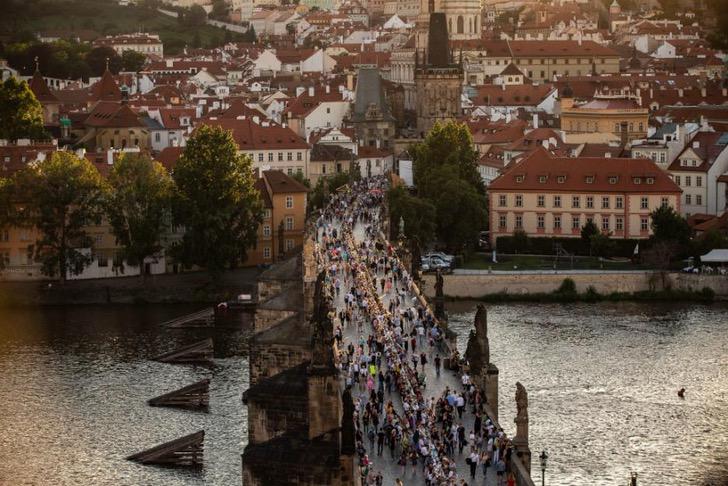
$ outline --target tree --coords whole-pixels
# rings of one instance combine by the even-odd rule
[[[174,186],[171,177],[162,165],[145,156],[133,154],[126,154],[114,164],[108,179],[108,190],[105,200],[105,209],[115,237],[122,246],[122,258],[131,266],[141,266],[147,258],[159,253],[163,248],[162,239],[169,227],[171,198]]]
[[[250,23],[248,30],[244,33],[242,37],[242,41],[248,43],[253,43],[253,44],[257,42],[257,38],[254,26]]]
[[[474,146],[471,133],[465,124],[450,122],[443,124],[438,122],[427,135],[424,141],[415,145],[411,151],[414,163],[414,176],[419,195],[426,198],[431,198],[441,193],[440,185],[442,173],[451,178],[455,177],[464,180],[481,194],[485,192],[483,183],[477,169],[477,161],[479,156]]]
[[[212,5],[212,10],[210,16],[215,19],[226,21],[228,18],[230,8],[226,0],[213,0]]]
[[[599,234],[599,230],[593,220],[588,220],[581,230],[581,238],[585,243],[590,244],[592,235]]]
[[[528,251],[529,243],[529,239],[527,233],[521,229],[516,229],[513,234],[513,248],[516,253],[524,253]]]
[[[177,186],[174,208],[176,221],[186,229],[182,240],[174,249],[184,263],[204,266],[213,276],[247,258],[247,249],[255,243],[258,226],[262,220],[262,206],[258,192],[255,188],[251,158],[238,154],[236,145],[231,133],[219,127],[213,127],[202,125],[191,137],[175,169],[173,178]]]
[[[325,207],[328,203],[330,198],[330,194],[350,182],[349,172],[342,172],[319,178],[311,193],[309,195],[309,199],[308,203],[310,211]]]
[[[652,241],[672,241],[681,246],[687,245],[691,236],[691,230],[686,219],[676,212],[671,206],[663,205],[656,209],[650,214],[653,233]]]
[[[7,231],[14,221],[13,185],[11,180],[6,178],[0,177],[0,235]],[[0,271],[4,268],[6,263],[4,255],[0,255]]]
[[[93,241],[86,231],[87,225],[100,223],[102,214],[103,182],[97,170],[87,159],[78,157],[71,152],[57,151],[45,160],[29,166],[18,174],[19,196],[29,202],[25,213],[27,222],[39,230],[40,236],[35,245],[35,259],[41,263],[43,274],[50,277],[58,277],[61,282],[65,281],[69,273],[77,276],[91,261],[91,255],[87,250],[91,248]]]
[[[607,257],[614,253],[615,247],[614,241],[607,235],[599,232],[590,236],[590,252],[593,256],[602,257]]]
[[[441,191],[438,197],[433,201],[436,209],[437,219],[438,236],[451,251],[466,251],[477,246],[478,235],[486,220],[484,197],[464,180],[455,178],[447,180],[441,180]]]
[[[722,0],[708,0],[707,6],[711,16],[715,19],[716,25],[716,29],[707,36],[714,48],[724,49],[728,48],[728,9],[725,8],[725,2]]]
[[[412,196],[402,185],[389,189],[386,196],[390,215],[390,226],[392,239],[398,237],[400,217],[404,220],[404,233],[407,238],[417,240],[420,245],[427,246],[434,238],[436,227],[436,210],[433,204],[426,200]]]
[[[4,82],[0,84],[0,139],[15,140],[25,138],[36,139],[47,139],[48,137],[43,127],[43,112],[42,107],[29,87],[27,83],[18,80],[11,76]]]
[[[97,47],[89,51],[86,56],[86,62],[94,76],[99,76],[103,74],[108,66],[108,68],[112,73],[117,74],[121,70],[122,64],[122,59],[113,48],[105,46],[101,47]]]
[[[454,122],[444,124],[436,123],[423,142],[414,145],[411,150],[414,162],[414,176],[418,196],[432,203],[436,207],[437,237],[453,250],[460,250],[469,248],[471,244],[477,241],[478,232],[486,223],[487,206],[484,186],[477,169],[478,154],[474,147],[471,134],[466,125]]]
[[[194,5],[188,9],[180,9],[178,12],[178,20],[181,25],[185,27],[196,28],[206,25],[207,15],[203,7],[199,5]]]
[[[124,50],[121,57],[122,64],[122,68],[124,71],[137,73],[142,70],[146,61],[146,57],[144,54],[131,50]]]

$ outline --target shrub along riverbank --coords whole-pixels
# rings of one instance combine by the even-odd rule
[[[448,298],[453,301],[464,300],[477,300],[492,303],[528,302],[551,303],[555,302],[568,303],[578,302],[623,301],[688,301],[708,303],[713,302],[715,298],[715,293],[710,287],[705,287],[700,290],[678,290],[669,288],[661,290],[654,290],[631,292],[613,292],[606,294],[599,293],[594,287],[590,286],[583,293],[577,292],[575,281],[569,278],[565,278],[558,290],[548,293],[525,293],[521,294],[502,292],[484,295],[475,299],[469,298]]]

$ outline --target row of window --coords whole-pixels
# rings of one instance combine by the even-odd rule
[[[303,161],[303,154],[300,150],[295,154],[296,161]],[[294,156],[292,152],[287,152],[285,156],[285,160],[289,161],[293,161]],[[267,159],[268,162],[274,162],[274,152],[268,152]],[[284,161],[284,152],[277,152],[277,161]],[[263,153],[258,153],[258,162],[264,162],[265,157]]]
[[[585,208],[590,209],[595,209],[595,196],[585,196]],[[615,196],[614,201],[614,209],[624,209],[624,196]],[[601,196],[601,209],[609,209],[611,206],[611,196]],[[571,203],[571,208],[581,208],[582,196],[572,196]],[[552,199],[552,207],[557,208],[562,208],[562,196],[558,195],[554,195]],[[506,207],[508,202],[508,197],[504,194],[498,195],[498,207]],[[640,197],[640,209],[646,210],[649,209],[649,197]],[[537,195],[537,207],[546,207],[546,195]],[[523,195],[515,195],[514,207],[523,207]],[[660,202],[664,206],[668,205],[669,201],[667,197],[663,197]]]
[[[619,231],[624,231],[624,217],[618,215],[614,219],[614,227],[611,226],[611,216],[603,216],[601,219],[601,227],[602,231],[608,231],[612,230]],[[562,230],[562,215],[553,215],[553,222],[552,229],[556,231]],[[582,220],[580,216],[576,215],[572,215],[572,230],[580,230],[582,227]],[[537,214],[537,229],[541,230],[545,230],[545,214]],[[640,230],[644,232],[649,230],[649,217],[640,217]],[[523,229],[523,215],[515,215],[514,224],[515,229]],[[499,217],[499,229],[507,229],[507,215],[501,214]],[[591,216],[584,219],[584,224],[595,221]]]
[[[692,187],[692,176],[686,175],[684,177],[684,187]],[[695,187],[703,187],[703,176],[695,176]],[[674,181],[677,185],[682,186],[681,182],[683,181],[682,177],[679,175],[674,175],[673,177]]]
[[[599,123],[596,121],[592,122],[587,120],[585,124],[586,128],[585,131],[589,132],[594,131],[599,131]],[[581,132],[582,130],[582,121],[577,121],[575,126],[574,121],[569,121],[569,130]],[[614,123],[614,133],[621,133],[622,129],[620,123]],[[635,126],[634,122],[630,122],[627,126],[629,132],[634,132]],[[644,132],[644,123],[639,121],[638,126],[639,132]]]
[[[289,216],[284,219],[284,225],[285,231],[291,231],[295,229],[294,218]],[[263,226],[263,237],[270,237],[272,233],[270,225],[267,224]]]
[[[293,249],[295,244],[293,239],[286,239],[285,242],[285,251],[289,251]],[[264,259],[270,259],[271,257],[271,247],[264,247],[263,250],[263,255]]]
[[[703,200],[702,195],[695,195],[694,202],[694,204],[699,206],[703,204]],[[692,205],[693,203],[693,198],[691,194],[685,194],[685,204],[688,205]]]

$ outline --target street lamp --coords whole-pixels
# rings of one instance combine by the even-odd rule
[[[547,461],[548,457],[546,452],[547,451],[543,450],[539,457],[540,461],[541,468],[542,474],[542,486],[545,486],[545,473],[547,465]]]

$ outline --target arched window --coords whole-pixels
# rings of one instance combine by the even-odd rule
[[[469,19],[469,28],[468,32],[470,33],[474,32],[473,25],[473,21],[472,17],[470,18]]]
[[[464,32],[464,20],[462,16],[458,16],[457,23],[457,33],[459,34],[463,34]]]

